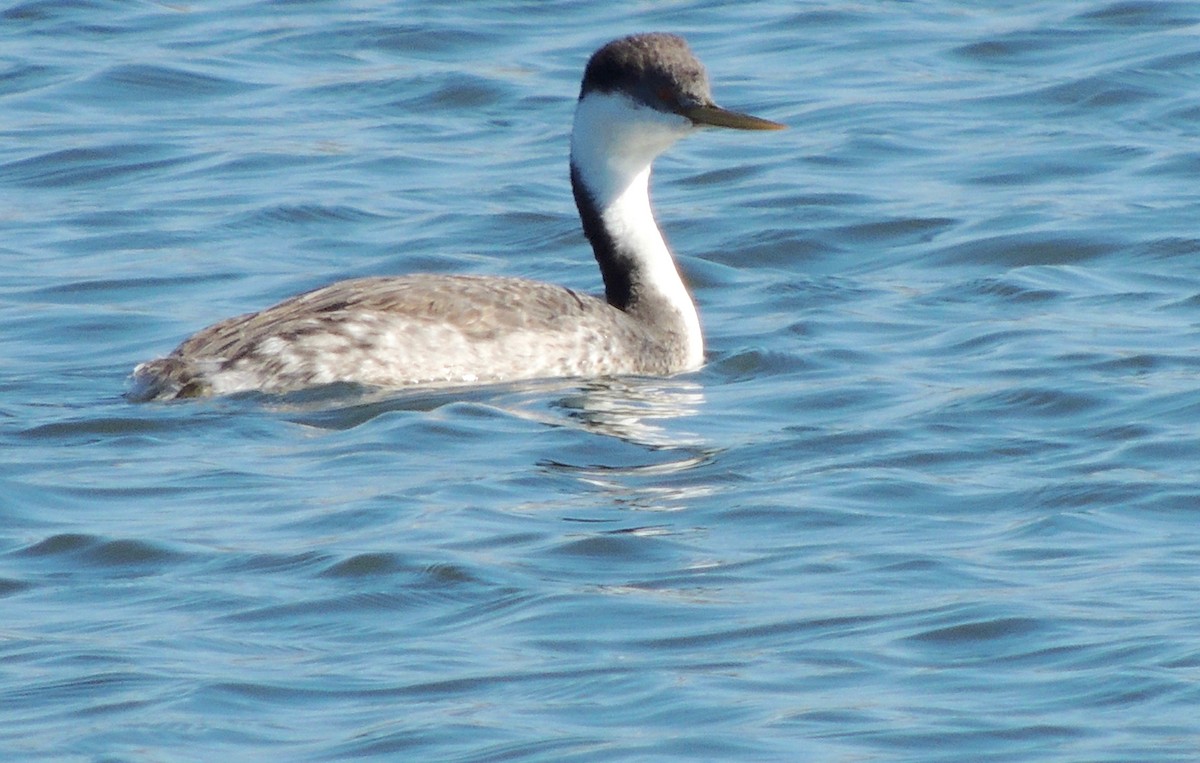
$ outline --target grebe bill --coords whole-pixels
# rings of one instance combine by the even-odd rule
[[[390,388],[480,384],[538,378],[674,374],[701,366],[704,348],[697,312],[653,216],[647,192],[653,159],[681,138],[707,126],[747,130],[779,130],[782,124],[721,108],[713,102],[705,70],[680,36],[649,32],[611,41],[592,54],[584,73],[571,135],[570,177],[584,232],[597,259],[605,286],[604,300],[556,285],[517,278],[427,274],[346,280],[296,296],[261,311],[228,319],[195,333],[167,356],[136,366],[130,399],[168,399],[251,391],[274,393],[339,382]]]

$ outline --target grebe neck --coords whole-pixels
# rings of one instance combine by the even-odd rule
[[[689,365],[698,366],[702,362],[703,344],[697,312],[655,219],[649,199],[649,182],[653,159],[695,128],[685,119],[672,115],[657,115],[658,119],[647,119],[646,109],[639,109],[627,98],[619,94],[592,92],[580,99],[576,112],[571,145],[571,183],[586,238],[590,241],[603,278],[607,300],[613,307],[660,324],[664,331],[681,334],[688,347]]]

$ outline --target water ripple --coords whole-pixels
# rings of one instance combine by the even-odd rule
[[[193,102],[197,99],[213,98],[247,90],[251,85],[245,81],[235,81],[181,68],[147,64],[126,64],[106,69],[79,87],[81,92],[86,92],[90,98],[104,99],[113,98],[146,99],[157,101]]]
[[[192,161],[192,157],[179,155],[174,147],[163,145],[116,144],[105,146],[60,150],[0,165],[0,173],[15,184],[36,187],[63,187],[90,184],[104,184],[122,180],[128,176],[152,173],[181,166]]]

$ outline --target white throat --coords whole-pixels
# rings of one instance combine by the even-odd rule
[[[580,99],[576,108],[571,143],[571,159],[581,181],[597,207],[601,224],[620,253],[642,299],[652,299],[677,313],[682,322],[690,368],[699,367],[703,361],[703,339],[695,307],[654,218],[649,199],[649,181],[653,160],[678,140],[696,130],[689,119],[637,105],[628,97],[615,93],[591,92]]]

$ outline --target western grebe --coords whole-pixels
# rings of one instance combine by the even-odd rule
[[[167,399],[256,390],[274,393],[339,382],[385,387],[492,383],[536,378],[623,375],[664,375],[695,369],[703,363],[703,340],[696,309],[655,221],[649,201],[648,186],[653,160],[679,139],[705,126],[750,130],[782,130],[782,124],[724,109],[714,104],[705,70],[680,36],[652,32],[617,39],[596,50],[586,67],[574,116],[570,150],[570,178],[583,229],[593,249],[606,287],[604,300],[557,285],[515,278],[430,274],[345,280],[289,299],[259,312],[228,319],[195,333],[166,357],[143,363],[134,370],[134,400]]]

